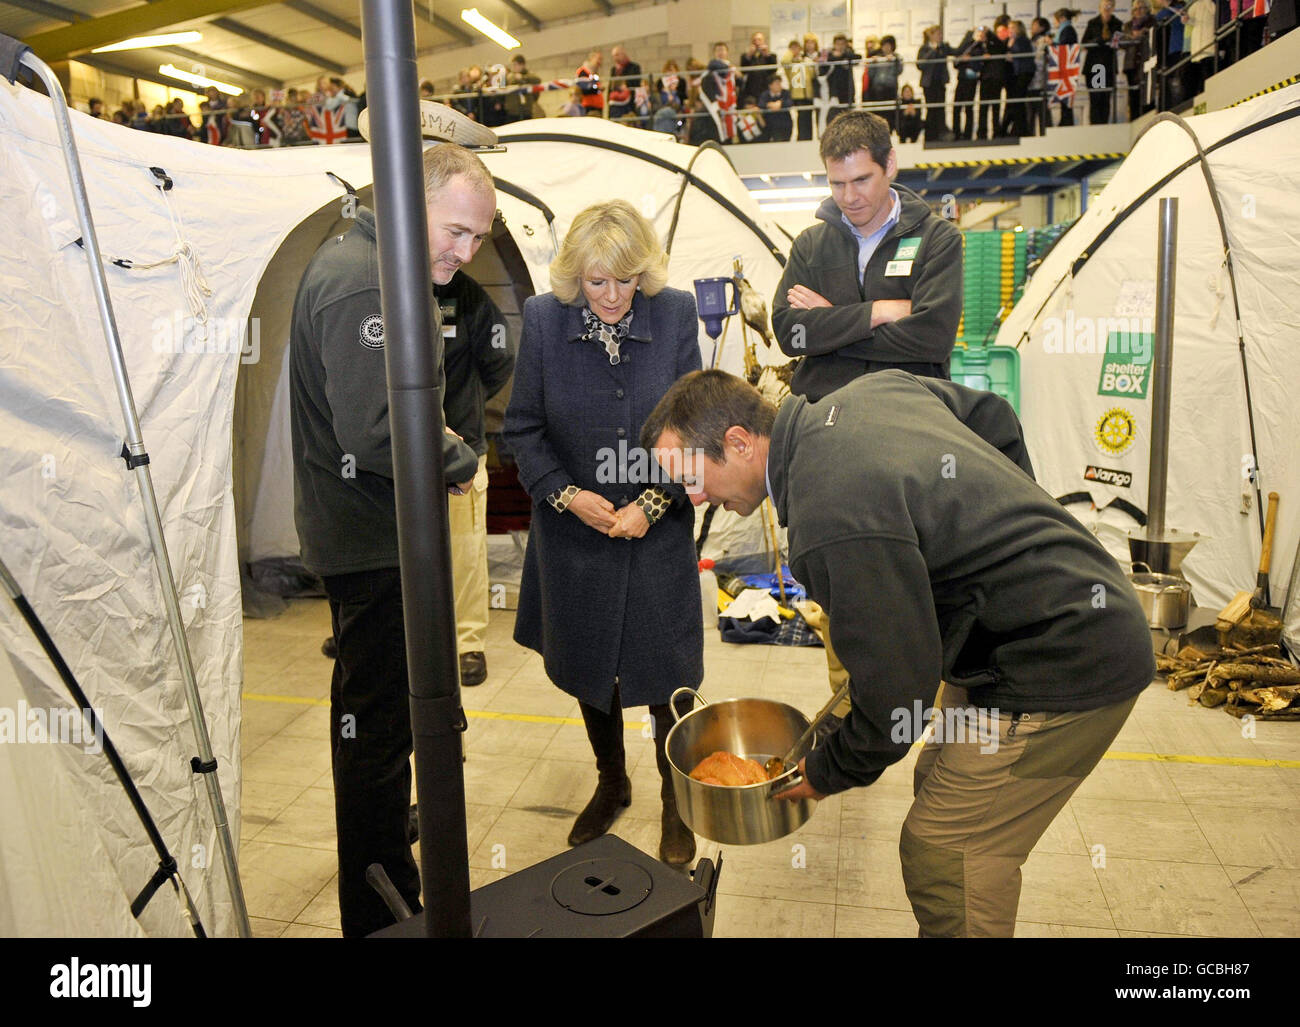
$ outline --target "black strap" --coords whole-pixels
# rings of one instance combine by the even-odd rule
[[[30,51],[30,47],[19,40],[0,33],[0,72],[11,84],[15,82],[21,65],[21,60],[24,54]]]
[[[173,181],[163,168],[159,167],[150,167],[149,169],[156,179],[155,183],[160,190],[164,192],[171,190],[174,184]]]
[[[175,859],[169,854],[165,860],[161,861],[157,869],[131,905],[132,916],[138,918],[154,895],[162,885],[175,876],[177,872],[177,864]]]
[[[1090,493],[1086,491],[1079,491],[1056,497],[1056,500],[1060,505],[1065,506],[1080,502],[1086,502],[1091,505],[1095,505],[1092,497]]]
[[[1146,513],[1127,500],[1122,497],[1115,497],[1102,509],[1107,509],[1113,507],[1129,515],[1140,527],[1146,527],[1148,519]]]

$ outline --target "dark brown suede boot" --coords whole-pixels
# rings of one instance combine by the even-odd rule
[[[679,867],[689,865],[696,855],[695,836],[680,818],[672,782],[672,772],[666,755],[665,744],[666,737],[674,723],[668,704],[649,707],[654,721],[656,759],[661,778],[662,819],[661,841],[659,855],[661,861],[670,866]]]
[[[581,845],[606,833],[624,808],[631,804],[631,784],[626,772],[622,711],[616,692],[611,712],[607,713],[585,703],[580,704],[589,740],[596,758],[598,773],[598,784],[592,798],[579,815],[568,837],[569,845]]]

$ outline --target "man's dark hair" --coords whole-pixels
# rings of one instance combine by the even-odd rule
[[[881,38],[879,46],[882,48],[887,44],[891,45],[897,51],[897,39],[892,35],[886,35]]]
[[[863,110],[849,110],[837,117],[823,132],[820,145],[820,156],[823,163],[830,159],[843,160],[857,150],[866,150],[877,164],[884,168],[892,145],[888,123],[878,115]]]
[[[643,450],[652,451],[664,431],[670,431],[681,440],[683,448],[702,451],[710,459],[718,463],[724,461],[723,438],[729,428],[737,425],[758,436],[770,437],[777,410],[755,388],[740,378],[720,370],[710,369],[688,373],[671,386],[648,417],[642,429],[640,440]]]

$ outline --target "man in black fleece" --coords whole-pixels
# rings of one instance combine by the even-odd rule
[[[922,375],[948,379],[951,354],[962,310],[962,242],[956,226],[933,213],[923,199],[902,185],[890,185],[898,169],[887,123],[877,115],[852,110],[839,117],[823,132],[820,148],[832,194],[817,211],[818,223],[797,236],[773,300],[772,324],[781,350],[789,356],[801,358],[790,387],[794,393],[815,400],[864,374],[891,367]]]
[[[338,652],[331,685],[331,750],[337,832],[341,923],[345,938],[365,935],[393,922],[386,904],[365,880],[366,867],[378,861],[411,909],[419,909],[420,881],[408,841],[411,735],[386,374],[374,214],[359,207],[355,224],[343,235],[326,240],[308,264],[294,302],[290,339],[291,429],[295,470],[295,517],[304,565],[324,579]],[[478,157],[454,144],[441,144],[426,151],[424,162],[432,282],[447,284],[461,264],[471,259],[490,229],[497,208],[492,177]],[[450,432],[443,441],[444,479],[461,492],[469,488],[479,466],[474,450]]]
[[[905,883],[923,936],[1011,936],[1019,903],[1020,867],[1042,833],[1102,756],[1155,671],[1150,635],[1136,595],[1123,572],[1098,541],[1035,483],[1018,421],[1007,403],[990,393],[890,370],[862,378],[814,403],[791,396],[778,411],[742,380],[718,371],[694,372],[673,385],[644,424],[641,443],[686,483],[693,499],[749,515],[769,494],[787,530],[793,574],[829,615],[834,648],[851,676],[852,709],[836,733],[799,763],[805,780],[782,796],[817,798],[874,782],[886,767],[903,758],[928,725],[923,710],[943,680],[943,709],[916,763],[912,805],[899,842]]]

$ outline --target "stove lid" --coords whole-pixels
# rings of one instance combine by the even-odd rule
[[[615,858],[597,858],[575,864],[562,871],[552,880],[551,893],[557,903],[575,913],[598,916],[620,913],[637,906],[649,896],[654,886],[653,879],[648,872],[633,862]]]

